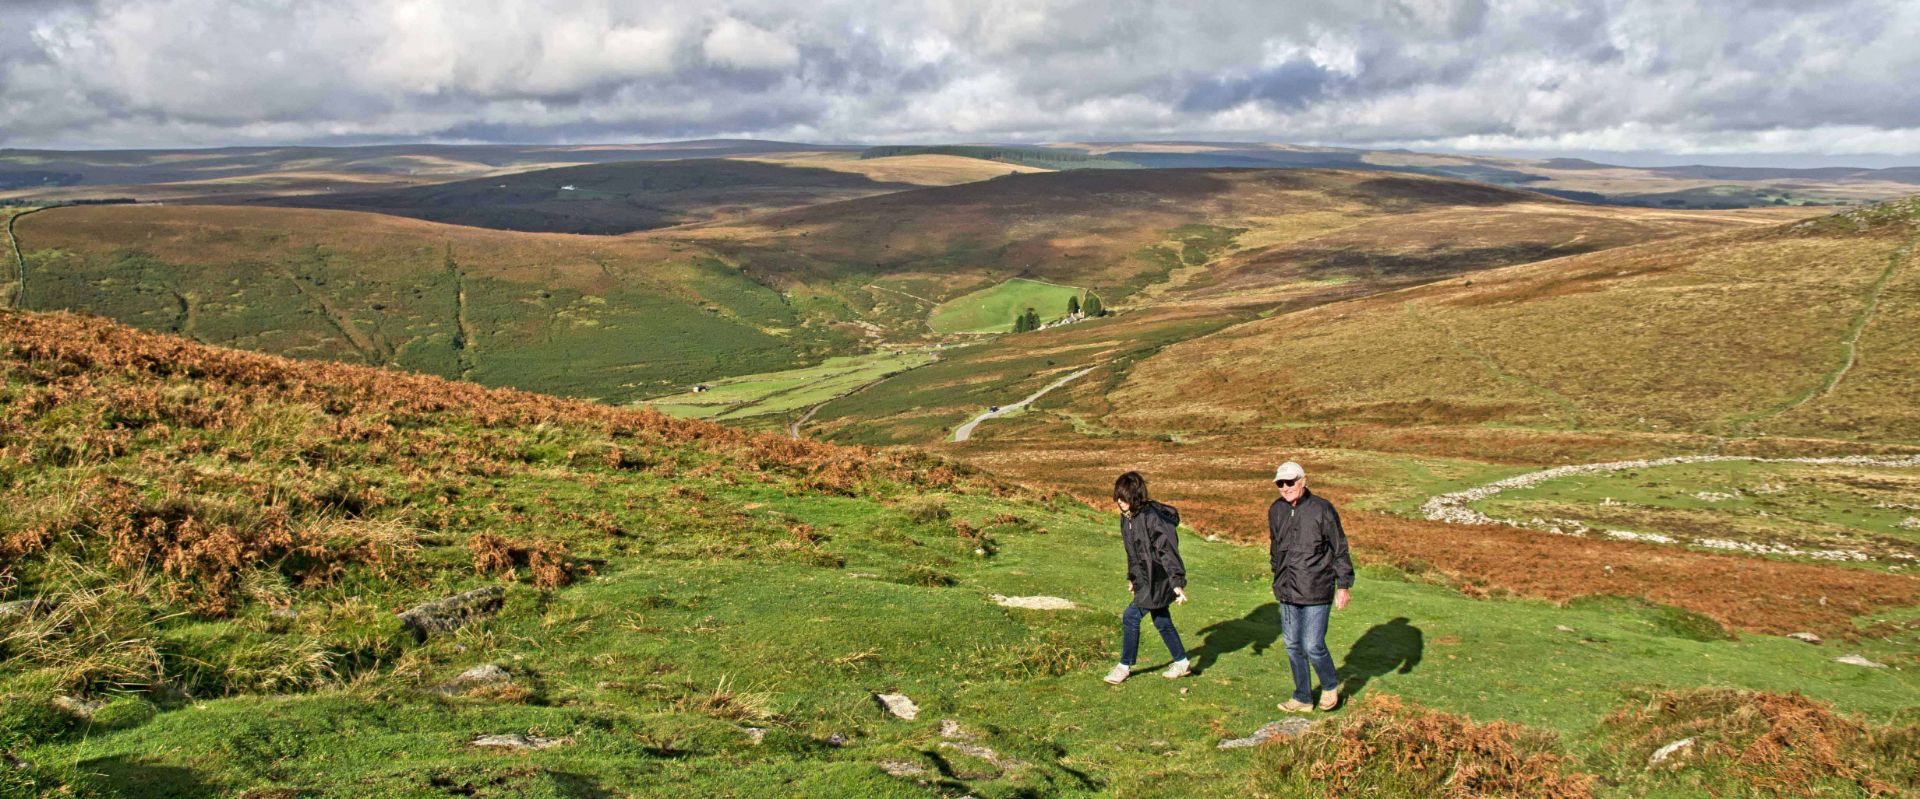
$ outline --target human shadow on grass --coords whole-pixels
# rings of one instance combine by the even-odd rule
[[[1197,674],[1206,671],[1220,656],[1251,647],[1253,656],[1261,656],[1282,635],[1278,603],[1266,603],[1255,608],[1242,618],[1218,622],[1198,630],[1204,641],[1190,653],[1193,671]]]
[[[1424,649],[1424,636],[1421,629],[1411,625],[1407,617],[1397,617],[1384,624],[1376,625],[1368,630],[1355,642],[1339,668],[1344,696],[1349,699],[1358,696],[1371,679],[1393,672],[1408,674],[1421,662]]]
[[[214,795],[214,789],[191,769],[147,760],[125,755],[117,755],[83,761],[78,764],[78,770],[85,774],[84,782],[103,796],[149,799],[194,799]]]

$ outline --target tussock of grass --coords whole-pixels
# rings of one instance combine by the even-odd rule
[[[1317,797],[1375,796],[1474,799],[1481,797],[1543,797],[1553,799],[1591,799],[1594,777],[1569,769],[1551,734],[1505,722],[1476,723],[1464,717],[1426,709],[1389,695],[1370,695],[1339,719],[1319,725],[1300,735],[1261,747],[1251,789],[1258,796]]]
[[[1607,717],[1603,734],[1609,739],[1602,771],[1634,793],[1679,790],[1734,797],[1904,796],[1920,786],[1919,725],[1876,727],[1836,713],[1829,705],[1800,695],[1718,689],[1655,692]],[[1693,742],[1654,766],[1649,763],[1654,751],[1689,738]]]

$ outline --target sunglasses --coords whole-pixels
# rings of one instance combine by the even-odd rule
[[[1290,487],[1299,482],[1300,478],[1292,478],[1290,479],[1276,479],[1275,483],[1280,487]]]

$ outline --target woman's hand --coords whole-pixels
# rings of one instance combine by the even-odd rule
[[[1184,588],[1175,586],[1174,591],[1176,597],[1175,602],[1177,604],[1184,604],[1188,598]]]
[[[1128,585],[1128,590],[1129,594],[1135,593],[1136,591],[1133,581],[1129,580]]]

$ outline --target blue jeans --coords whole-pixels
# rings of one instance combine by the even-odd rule
[[[1167,608],[1149,610],[1130,604],[1123,614],[1123,634],[1121,664],[1131,666],[1135,663],[1139,644],[1140,623],[1143,616],[1150,613],[1164,643],[1175,661],[1186,659],[1187,655]]]
[[[1325,641],[1332,604],[1302,605],[1280,603],[1283,638],[1288,654],[1294,685],[1293,699],[1305,703],[1313,702],[1312,681],[1313,673],[1317,671],[1322,689],[1332,689],[1338,686],[1339,679]]]

